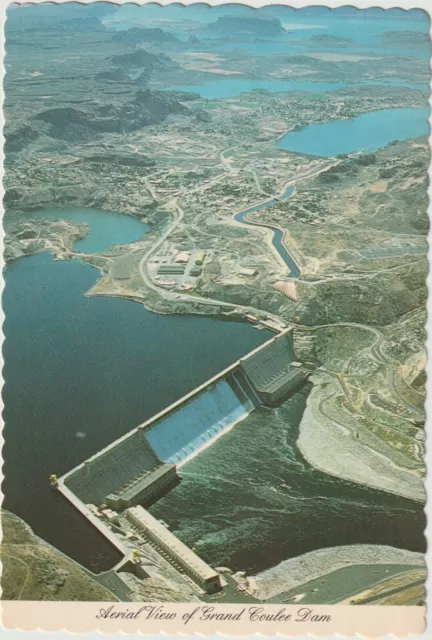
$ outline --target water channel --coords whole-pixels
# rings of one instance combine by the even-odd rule
[[[305,462],[296,445],[299,426],[305,406],[307,390],[303,390],[276,409],[259,408],[181,469],[182,483],[151,508],[152,514],[167,522],[172,530],[187,544],[195,548],[198,554],[214,566],[228,566],[233,570],[244,570],[252,574],[273,566],[286,559],[320,548],[351,544],[383,544],[416,551],[425,551],[424,531],[425,517],[421,505],[406,499],[341,480],[318,471]]]
[[[238,222],[249,225],[269,229],[273,232],[272,244],[288,268],[290,276],[294,278],[299,278],[301,274],[299,266],[289,252],[284,242],[284,234],[282,230],[269,224],[253,222],[247,218],[248,214],[262,210],[271,206],[282,200],[289,198],[295,190],[292,186],[286,188],[283,194],[277,198],[272,198],[236,213],[234,219]]]

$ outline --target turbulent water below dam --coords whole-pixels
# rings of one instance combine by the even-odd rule
[[[185,543],[195,548],[198,554],[214,566],[226,565],[235,570],[245,570],[251,573],[260,571],[277,564],[282,560],[319,548],[341,545],[368,543],[388,545],[415,551],[425,551],[424,531],[425,521],[422,506],[409,500],[340,480],[317,471],[303,459],[296,446],[298,428],[305,405],[307,392],[305,388],[277,409],[258,409],[180,470],[182,483],[150,509],[154,515],[163,519]]]

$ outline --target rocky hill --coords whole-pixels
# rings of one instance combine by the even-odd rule
[[[120,43],[129,44],[133,44],[150,43],[154,45],[166,45],[183,48],[185,44],[178,38],[171,34],[166,32],[160,28],[132,28],[125,31],[118,32],[113,36],[113,40]]]
[[[163,122],[170,115],[184,115],[188,114],[188,109],[176,99],[176,95],[169,92],[144,90],[136,91],[133,99],[120,106],[106,104],[87,111],[70,106],[48,109],[36,114],[28,125],[15,129],[7,127],[5,132],[6,148],[9,153],[19,152],[41,135],[70,142],[89,141],[108,133],[123,133],[135,131],[143,127]]]
[[[84,601],[112,601],[117,599],[114,595],[95,580],[76,563],[36,536],[28,525],[18,517],[2,509],[1,518],[3,537],[1,547],[2,573],[1,579],[2,595],[2,600],[41,600]]]
[[[114,65],[124,68],[145,68],[151,71],[155,70],[162,71],[171,71],[179,68],[179,65],[171,59],[168,55],[164,54],[155,55],[143,49],[140,49],[131,53],[127,53],[112,57],[111,60]]]

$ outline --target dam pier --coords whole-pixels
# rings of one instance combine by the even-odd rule
[[[112,443],[58,479],[58,489],[110,542],[122,554],[122,559],[113,570],[121,581],[129,572],[141,579],[149,577],[166,563],[179,574],[179,578],[201,595],[218,591],[225,586],[226,580],[187,547],[161,522],[156,519],[146,510],[181,481],[177,470],[189,460],[260,406],[275,406],[281,403],[306,380],[311,370],[295,360],[293,344],[293,328],[288,328],[245,356],[150,419]],[[147,552],[151,546],[152,562]]]

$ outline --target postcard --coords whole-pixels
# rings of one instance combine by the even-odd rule
[[[431,63],[430,15],[422,2],[382,8],[349,6],[204,4],[41,3],[8,5],[4,27],[3,363],[2,618],[6,629],[201,634],[247,635],[402,637],[424,633],[426,598],[425,435],[429,132]]]

